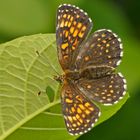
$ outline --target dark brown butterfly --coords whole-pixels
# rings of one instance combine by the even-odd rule
[[[115,104],[125,95],[126,91],[126,81],[123,77],[121,73],[116,73],[115,68],[120,64],[123,53],[122,48],[121,40],[112,31],[105,29],[99,30],[93,33],[90,37],[86,39],[87,35],[90,31],[93,24],[91,20],[85,12],[77,7],[69,4],[64,4],[59,6],[57,13],[57,18],[56,35],[58,55],[59,61],[64,72],[62,80],[62,88],[61,95],[62,109],[66,126],[69,133],[73,135],[83,134],[90,130],[98,120],[101,113],[98,103],[105,105],[111,105]]]

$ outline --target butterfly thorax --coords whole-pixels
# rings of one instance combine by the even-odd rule
[[[67,81],[71,81],[71,80],[75,81],[79,79],[80,79],[80,74],[78,70],[73,71],[71,70],[66,70],[64,73],[64,74],[58,76],[54,76],[54,79],[59,82],[62,83],[66,82]]]
[[[67,80],[75,80],[73,81],[80,79],[80,74],[78,70],[70,71],[72,70],[67,70],[66,72],[65,70],[64,79]]]
[[[92,79],[96,79],[102,77],[104,77],[110,75],[115,72],[115,69],[114,68],[109,66],[104,66],[104,65],[102,66],[89,66],[85,68],[78,70],[73,70],[75,71],[71,70],[73,71],[69,70],[65,71],[65,75],[64,73],[63,78],[66,80],[71,80],[75,81],[81,79],[81,78]]]

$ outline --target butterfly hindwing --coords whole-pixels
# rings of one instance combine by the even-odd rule
[[[123,53],[122,48],[122,44],[120,38],[110,30],[104,29],[100,30],[98,30],[91,35],[87,40],[81,49],[77,57],[76,63],[78,68],[80,69],[84,67],[84,68],[88,66],[94,65],[95,66],[103,65],[107,66],[114,67],[114,68],[120,64]]]
[[[97,121],[100,115],[100,112],[98,107],[93,103],[77,89],[76,88],[71,82],[71,84],[65,83],[63,86],[61,95],[62,107],[65,122],[68,132],[72,135],[76,135],[85,133],[91,129],[96,121]]]
[[[85,79],[80,79],[77,83],[78,88],[86,95],[84,96],[88,96],[91,100],[101,103],[105,105],[112,105],[116,103],[121,99],[122,99],[126,92],[126,81],[122,75],[121,73],[115,74],[114,72],[114,74],[103,77],[96,79],[89,79],[91,80]]]
[[[91,20],[85,12],[77,7],[74,6],[69,4],[62,4],[64,5],[60,5],[57,12],[57,19],[56,32],[56,36],[58,53],[58,57],[61,65],[63,69],[64,70],[68,69],[72,69],[72,65],[75,61],[75,57],[79,51],[80,46],[83,41],[89,32],[92,26],[92,22]]]

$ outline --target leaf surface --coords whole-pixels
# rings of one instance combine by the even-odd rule
[[[72,136],[68,134],[66,130],[61,112],[60,99],[60,87],[59,83],[54,80],[54,76],[56,76],[62,73],[57,57],[56,43],[54,34],[39,34],[35,35],[22,37],[6,43],[0,45],[0,139],[13,140],[20,137],[20,140],[30,139],[51,140],[57,139],[60,140],[73,140],[77,138],[77,136]],[[126,94],[124,98],[116,105],[106,107],[99,105],[101,110],[102,114],[99,120],[96,125],[97,125],[106,120],[116,113],[126,101],[129,96]]]

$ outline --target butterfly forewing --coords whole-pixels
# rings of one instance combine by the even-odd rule
[[[86,133],[87,131],[91,130],[91,129],[96,121],[97,121],[100,115],[100,112],[98,107],[93,103],[83,94],[71,83],[65,83],[63,86],[61,95],[62,99],[62,108],[64,116],[66,127],[67,125],[67,129],[70,134],[75,135]]]
[[[96,79],[86,80],[88,79],[80,79],[77,83],[78,88],[84,93],[84,95],[89,97],[91,99],[97,102],[101,103],[105,105],[111,105],[116,103],[125,95],[126,91],[126,81],[122,75],[121,73],[117,73],[119,74],[114,74],[103,77]]]
[[[58,52],[58,57],[61,65],[63,69],[64,70],[68,69],[72,69],[72,66],[75,61],[76,54],[80,51],[79,50],[81,44],[90,30],[92,26],[92,24],[91,20],[85,12],[77,7],[67,4],[62,4],[64,5],[60,5],[57,12],[57,19],[56,32],[56,36]]]
[[[80,69],[81,68],[93,65],[93,66],[97,66],[101,65],[113,67],[115,68],[116,66],[120,64],[123,53],[122,50],[122,44],[120,38],[118,38],[116,34],[115,34],[111,31],[110,30],[102,29],[103,30],[99,30],[92,34],[87,40],[81,49],[77,57],[76,63],[78,68]]]

